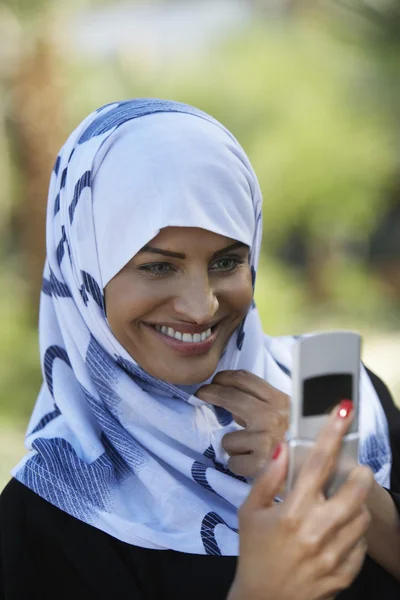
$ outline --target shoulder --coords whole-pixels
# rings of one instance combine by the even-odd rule
[[[29,500],[30,495],[35,496],[33,492],[20,483],[15,479],[11,479],[0,495],[0,524],[4,524],[4,520],[10,520],[10,518],[14,517],[20,513],[22,517],[24,504]]]
[[[58,510],[27,487],[14,478],[12,478],[0,494],[0,523],[13,521],[14,522],[21,518],[25,519],[27,514],[31,513],[39,518],[40,514]]]
[[[15,540],[18,540],[18,545],[24,544],[35,535],[35,531],[41,528],[41,523],[49,519],[49,514],[55,509],[51,505],[25,486],[15,479],[11,479],[0,495],[0,536],[2,540],[3,550],[9,546],[14,548],[16,544]],[[54,524],[54,519],[51,519]]]
[[[17,598],[28,597],[29,587],[26,582],[36,580],[34,561],[31,549],[36,547],[35,540],[31,538],[28,517],[32,499],[35,503],[35,494],[16,480],[12,479],[0,495],[0,598],[13,597]],[[23,572],[25,577],[15,577],[16,572]]]
[[[1,493],[0,500],[0,534],[4,548],[14,548],[16,543],[20,546],[34,546],[38,543],[52,553],[55,546],[62,545],[62,541],[67,537],[68,533],[73,530],[77,538],[84,537],[90,537],[90,533],[93,528],[86,524],[79,521],[57,508],[24,485],[15,479],[12,479]]]
[[[15,479],[11,480],[0,495],[0,529],[3,534],[9,530],[23,529],[25,536],[34,537],[39,536],[43,544],[47,537],[53,541],[65,536],[67,532],[73,530],[78,534],[89,536],[91,531],[96,531],[93,527],[76,519],[41,497],[36,493]]]
[[[12,478],[3,490],[0,495],[0,507],[11,505],[15,502],[19,503],[25,500],[27,496],[34,493],[14,478]]]

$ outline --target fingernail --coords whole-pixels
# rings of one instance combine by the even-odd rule
[[[283,446],[279,443],[276,447],[274,451],[272,456],[272,460],[277,460],[281,452],[282,447]]]
[[[340,403],[337,410],[337,417],[341,419],[346,419],[352,411],[354,407],[352,401],[347,399],[343,399]]]

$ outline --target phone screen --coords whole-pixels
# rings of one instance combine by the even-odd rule
[[[350,374],[330,374],[326,375],[305,379],[303,383],[303,417],[316,416],[329,413],[340,401],[344,399],[353,400],[353,376]]]

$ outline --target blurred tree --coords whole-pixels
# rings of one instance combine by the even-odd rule
[[[328,262],[337,259],[344,241],[364,243],[383,207],[383,190],[393,171],[394,156],[385,116],[372,110],[359,100],[359,90],[354,91],[364,72],[363,57],[359,57],[332,36],[321,19],[289,19],[279,28],[265,22],[232,41],[223,53],[213,53],[209,60],[173,78],[170,70],[165,80],[162,73],[157,73],[157,94],[181,99],[198,105],[224,122],[237,136],[248,152],[259,178],[264,198],[264,250],[276,252],[294,232],[305,240],[302,250],[306,256],[304,273],[312,300],[324,299],[329,293]]]
[[[53,28],[55,16],[50,0],[16,1],[0,0],[2,11],[9,10],[19,22],[21,27],[13,70],[7,72],[3,79],[8,91],[8,105],[6,113],[14,166],[15,186],[18,201],[14,208],[17,216],[18,243],[23,252],[25,277],[28,287],[32,315],[36,318],[40,292],[45,251],[45,216],[48,184],[53,162],[64,136],[64,97],[60,75],[61,63]]]
[[[64,101],[62,90],[59,84],[59,70],[60,63],[52,44],[46,37],[40,37],[35,45],[33,51],[26,55],[15,74],[12,91],[13,99],[11,116],[19,175],[21,179],[20,188],[20,201],[18,206],[19,237],[25,260],[26,278],[29,283],[30,305],[36,317],[40,293],[45,252],[45,221],[48,185],[52,166],[65,134],[65,126],[63,117]]]
[[[12,68],[3,73],[3,81],[8,92],[8,106],[6,112],[14,165],[16,195],[18,199],[15,210],[19,245],[23,252],[25,273],[25,279],[28,285],[32,316],[36,320],[45,254],[45,218],[49,180],[53,163],[67,132],[66,115],[66,92],[64,80],[64,64],[59,41],[62,35],[63,20],[77,7],[82,9],[87,5],[100,4],[101,0],[83,0],[65,5],[59,0],[0,0],[0,8],[19,22],[20,32],[17,42],[16,58]]]
[[[369,102],[372,102],[377,110],[386,112],[394,122],[393,135],[395,139],[396,157],[396,173],[386,191],[387,201],[385,209],[377,220],[373,229],[369,245],[368,259],[395,295],[399,304],[400,300],[400,160],[397,155],[400,144],[400,3],[396,0],[386,0],[386,2],[368,2],[364,0],[342,0],[343,6],[364,18],[359,29],[363,46],[373,68],[373,75],[369,80]]]

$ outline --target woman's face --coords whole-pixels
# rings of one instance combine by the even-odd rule
[[[136,254],[106,286],[105,295],[108,322],[115,337],[142,368],[155,377],[176,385],[188,385],[202,382],[212,375],[231,335],[245,316],[251,303],[253,294],[250,268],[248,262],[249,247],[235,240],[199,228],[167,227]]]

